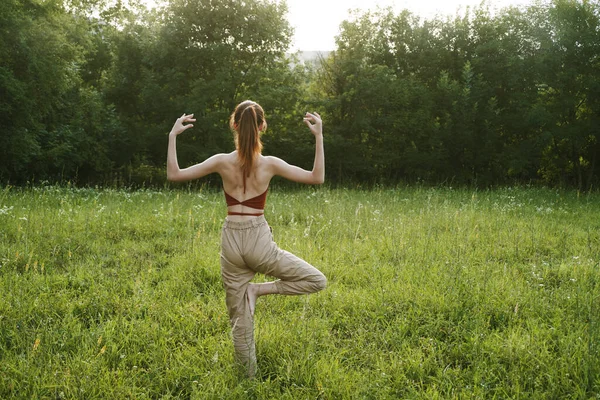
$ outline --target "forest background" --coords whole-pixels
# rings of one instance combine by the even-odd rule
[[[296,55],[288,54],[293,33],[286,18],[286,2],[263,0],[173,0],[151,9],[136,1],[76,0],[2,0],[0,18],[0,183],[68,182],[78,185],[136,186],[165,184],[166,135],[175,119],[183,113],[194,113],[198,122],[177,143],[181,166],[188,166],[216,153],[233,151],[233,139],[226,120],[237,103],[248,98],[258,101],[266,110],[269,127],[263,138],[266,153],[284,157],[289,162],[310,168],[315,146],[301,121],[305,111],[318,110],[323,117],[328,181],[333,184],[448,183],[485,186],[532,182],[587,190],[598,186],[600,146],[600,3],[593,1],[554,0],[492,11],[486,3],[453,15],[424,19],[407,11],[397,13],[390,9],[353,12],[341,25],[335,51],[313,63],[301,63]]]

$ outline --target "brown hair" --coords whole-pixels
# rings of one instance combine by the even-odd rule
[[[260,105],[250,100],[246,100],[238,105],[230,118],[230,128],[236,133],[235,138],[235,143],[244,178],[244,193],[245,191],[245,178],[250,176],[254,162],[257,156],[261,154],[262,148],[262,144],[259,133],[259,127],[265,122],[263,109]]]

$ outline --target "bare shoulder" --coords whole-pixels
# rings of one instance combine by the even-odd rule
[[[237,158],[237,151],[232,151],[234,152],[226,153],[221,153],[217,154],[221,159],[222,162],[232,162],[236,160]]]
[[[170,180],[175,181],[188,181],[193,179],[197,179],[212,173],[217,173],[222,174],[229,164],[227,160],[228,154],[219,153],[214,155],[199,163],[189,167],[181,169],[169,177]]]
[[[237,166],[237,156],[234,151],[230,153],[220,153],[213,156],[215,159],[215,163],[218,167],[219,173],[230,171]]]
[[[272,175],[277,175],[289,180],[301,183],[313,184],[322,183],[315,179],[312,172],[303,169],[297,166],[289,164],[285,160],[273,156],[265,157],[265,162],[269,165],[267,167]]]
[[[288,163],[285,162],[285,161],[277,157],[273,156],[263,156],[262,158],[264,165],[268,168],[272,169],[276,169]]]
[[[224,166],[229,163],[230,154],[226,153],[217,153],[207,159],[205,162],[206,163],[210,164],[213,168],[217,168],[217,169]]]

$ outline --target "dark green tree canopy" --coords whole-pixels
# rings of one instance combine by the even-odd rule
[[[164,184],[166,134],[177,115],[194,112],[199,122],[179,140],[180,163],[190,165],[215,153],[231,151],[234,145],[226,120],[237,103],[251,97],[266,109],[269,128],[264,137],[265,151],[307,168],[312,164],[312,143],[300,120],[305,110],[319,110],[324,116],[328,181],[339,183],[453,182],[480,185],[532,182],[588,188],[598,184],[598,160],[600,153],[600,4],[585,0],[557,0],[492,11],[486,3],[457,15],[423,19],[405,10],[398,14],[388,9],[352,13],[340,26],[336,51],[316,65],[300,63],[287,55],[293,32],[285,17],[286,3],[273,0],[172,0],[147,10],[140,1],[116,2],[101,0],[3,0],[0,16],[0,179],[5,183],[46,180],[73,181],[80,184]]]

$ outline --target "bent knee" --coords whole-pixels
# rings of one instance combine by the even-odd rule
[[[320,291],[325,289],[327,285],[327,278],[321,273],[316,279],[311,282],[312,289],[316,292]]]

